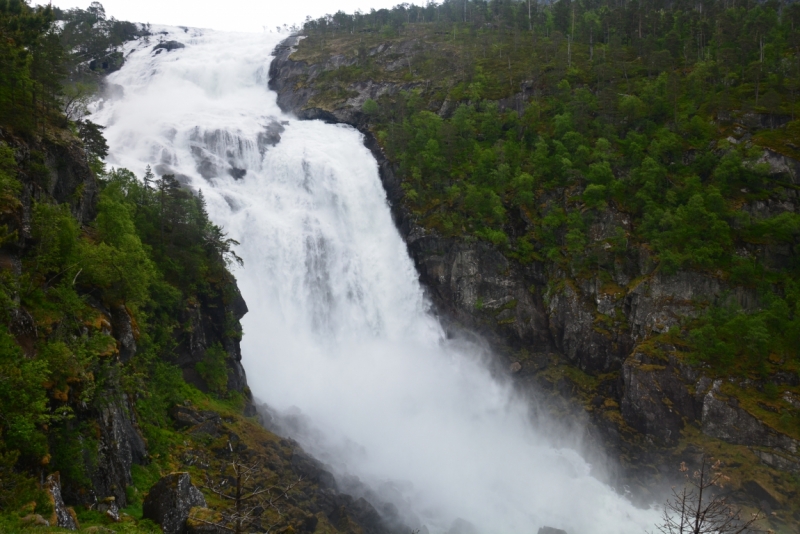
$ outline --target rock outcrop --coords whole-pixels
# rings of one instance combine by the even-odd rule
[[[152,520],[161,526],[164,534],[184,534],[186,527],[186,522],[193,507],[206,508],[206,502],[201,492],[191,483],[191,479],[188,473],[182,472],[180,473],[173,473],[162,478],[151,488],[143,504],[143,517]]]
[[[94,391],[90,403],[69,394],[69,385],[57,400],[68,403],[69,416],[62,426],[70,437],[69,450],[76,455],[70,461],[74,468],[57,482],[58,495],[69,503],[94,507],[113,501],[111,515],[119,517],[119,510],[129,505],[127,489],[132,482],[132,465],[146,465],[150,460],[146,442],[139,428],[135,407],[136,400],[123,385],[126,365],[131,365],[139,350],[140,331],[132,312],[122,303],[104,304],[94,290],[80,296],[96,315],[92,326],[99,334],[112,337],[115,345],[103,357],[103,365],[93,372],[92,380],[102,385]],[[31,229],[35,203],[56,203],[67,207],[80,226],[89,231],[97,212],[99,183],[88,162],[86,152],[78,139],[68,132],[55,130],[43,138],[21,137],[0,128],[0,142],[12,148],[19,170],[18,179],[21,185],[18,208],[3,213],[3,226],[8,232],[0,257],[0,267],[19,277],[24,273],[24,259],[30,256],[36,243]],[[208,348],[219,345],[223,349],[228,373],[227,390],[242,393],[246,401],[246,414],[254,414],[239,347],[242,329],[239,321],[247,311],[247,307],[232,277],[215,295],[191,301],[180,320],[192,327],[174,331],[174,362],[181,367],[187,380],[202,389],[207,389],[204,380],[195,371],[198,362],[202,361]],[[10,330],[28,358],[35,358],[41,333],[33,316],[19,302],[10,312]],[[62,447],[63,435],[52,435],[52,448]],[[60,513],[59,525],[66,521]]]
[[[78,530],[78,522],[75,513],[71,508],[67,508],[63,500],[61,493],[60,473],[55,473],[48,476],[45,481],[44,488],[50,499],[53,509],[53,514],[50,520],[48,521],[49,525],[56,526],[69,530]]]

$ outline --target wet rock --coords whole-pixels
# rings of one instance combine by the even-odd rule
[[[717,380],[703,398],[702,421],[702,430],[705,434],[730,443],[755,447],[753,451],[760,460],[771,467],[794,473],[800,473],[800,441],[797,440],[770,427],[739,406],[735,399],[727,399],[719,390],[722,381]]]
[[[135,326],[131,317],[127,309],[124,305],[114,307],[111,313],[112,320],[113,334],[117,341],[119,353],[119,358],[122,363],[127,363],[136,353],[137,348],[136,343],[136,339],[138,336],[138,330]]]
[[[63,203],[69,206],[72,213],[81,224],[85,224],[94,218],[96,211],[96,201],[98,190],[97,182],[88,166],[82,146],[74,145],[48,145],[44,150],[46,157],[46,165],[50,171],[48,192],[59,204]]]
[[[231,335],[231,331],[241,333],[241,325],[239,321],[248,311],[247,306],[234,282],[224,296],[217,296],[185,308],[181,320],[188,328],[177,337],[178,345],[175,351],[175,363],[181,368],[184,380],[203,391],[208,391],[208,385],[197,370],[197,364],[203,361],[207,350],[214,345],[221,345],[227,355],[225,362],[228,369],[228,377],[227,390],[243,392],[249,401],[245,409],[246,415],[254,415],[250,391],[247,385],[246,373],[241,364],[240,336]]]
[[[145,442],[134,423],[130,409],[123,402],[117,401],[104,407],[101,411],[97,420],[100,433],[100,438],[98,443],[96,468],[91,477],[95,494],[102,498],[113,496],[118,506],[123,507],[127,505],[126,487],[132,483],[131,468],[133,464],[143,465],[147,460],[147,451]]]
[[[239,180],[245,177],[247,173],[247,170],[234,167],[230,167],[227,171],[230,176],[237,180]]]
[[[192,146],[190,150],[192,155],[195,159],[197,172],[204,178],[208,180],[219,176],[223,165],[214,154],[198,146]]]
[[[263,155],[269,147],[274,147],[281,141],[281,133],[285,132],[284,124],[274,120],[268,124],[264,130],[257,135],[257,143],[260,153]]]
[[[183,534],[186,530],[186,522],[193,507],[206,507],[205,499],[198,489],[192,483],[188,473],[173,473],[162,478],[150,489],[143,503],[143,517],[160,524],[165,534]]]
[[[160,50],[164,50],[168,52],[174,50],[185,48],[185,44],[173,40],[165,41],[160,43],[153,47],[153,51],[155,52]]]
[[[69,530],[78,530],[78,524],[74,512],[66,507],[62,498],[61,491],[60,474],[57,472],[48,476],[45,481],[44,488],[53,506],[53,514],[47,525],[57,526]]]
[[[686,418],[691,422],[698,418],[698,410],[686,384],[672,362],[652,362],[641,354],[635,354],[623,364],[624,392],[620,408],[622,416],[629,425],[660,444],[673,445],[677,443]]]
[[[555,528],[547,526],[544,526],[539,529],[537,534],[569,534],[564,530]]]
[[[336,493],[332,488],[327,488],[317,494],[317,501],[321,509],[328,519],[334,525],[342,532],[352,532],[360,530],[367,534],[382,534],[388,531],[386,526],[375,508],[364,498],[355,499],[349,495]]]
[[[337,489],[336,480],[330,472],[324,468],[323,464],[299,449],[295,449],[292,454],[290,462],[291,468],[296,474],[304,479],[317,483],[320,487],[325,488]]]
[[[781,506],[779,501],[767,490],[758,482],[754,480],[749,480],[742,483],[742,488],[745,492],[756,500],[756,502],[763,503],[761,508],[765,508],[767,507],[772,510],[780,509]]]

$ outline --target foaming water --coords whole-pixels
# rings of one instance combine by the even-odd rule
[[[656,522],[656,512],[638,509],[590,475],[590,467],[574,451],[548,446],[545,429],[532,427],[524,403],[517,401],[509,388],[491,377],[476,346],[447,342],[426,301],[402,239],[394,228],[375,162],[355,129],[312,121],[298,121],[279,112],[275,94],[266,88],[270,54],[281,35],[235,34],[165,27],[163,39],[184,42],[185,48],[153,54],[153,44],[130,43],[124,68],[108,78],[117,96],[98,103],[92,119],[104,125],[111,150],[107,163],[129,168],[141,176],[147,163],[162,173],[173,172],[190,187],[203,190],[212,219],[242,244],[238,249],[246,265],[235,273],[250,310],[244,319],[243,361],[254,395],[279,411],[299,411],[315,431],[298,436],[304,446],[330,463],[337,473],[356,477],[398,505],[407,523],[444,533],[458,517],[470,522],[482,533],[534,533],[543,524],[565,529],[571,534],[640,533]]]

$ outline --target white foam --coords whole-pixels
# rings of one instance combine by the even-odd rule
[[[638,509],[590,475],[590,468],[575,452],[548,446],[546,428],[532,428],[524,403],[516,401],[509,388],[491,378],[474,346],[446,342],[424,296],[402,239],[394,228],[375,162],[354,129],[314,121],[302,122],[283,115],[276,105],[276,95],[266,88],[270,54],[281,35],[234,34],[164,27],[164,39],[185,42],[185,48],[153,55],[153,43],[128,45],[126,65],[108,80],[124,88],[124,98],[100,102],[92,119],[107,126],[111,165],[127,167],[141,176],[147,163],[183,175],[205,194],[212,218],[237,240],[246,267],[235,272],[250,311],[244,318],[243,361],[253,393],[279,410],[298,409],[316,430],[300,438],[305,446],[331,463],[339,473],[348,472],[394,499],[409,521],[435,532],[445,532],[455,518],[464,518],[486,533],[533,533],[543,524],[565,529],[571,534],[639,533],[656,523],[656,512]],[[257,137],[273,119],[286,122],[281,142],[261,153]],[[198,153],[219,175],[206,181],[198,170]],[[230,166],[248,171],[240,181],[225,172]]]

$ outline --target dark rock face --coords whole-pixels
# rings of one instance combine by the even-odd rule
[[[159,480],[150,490],[143,504],[143,517],[160,524],[165,534],[183,534],[190,511],[194,507],[206,507],[205,499],[198,489],[192,483],[188,473],[172,473]]]
[[[135,326],[131,317],[124,305],[119,305],[113,309],[111,313],[113,330],[113,334],[117,341],[119,353],[119,358],[122,363],[127,363],[136,353],[137,348],[136,343],[136,339],[138,336],[138,330]]]
[[[131,410],[122,402],[112,402],[102,409],[97,419],[100,432],[97,453],[97,465],[91,477],[94,496],[100,500],[113,496],[117,505],[124,508],[127,504],[126,487],[132,482],[131,469],[133,464],[144,465],[148,457],[145,442],[134,423]]]
[[[285,130],[284,125],[281,123],[274,120],[267,125],[264,131],[259,133],[257,137],[257,143],[260,153],[263,155],[269,147],[274,147],[281,141],[281,135]]]
[[[21,214],[10,221],[10,230],[19,232],[17,245],[21,251],[31,238],[31,224],[33,200],[51,199],[61,204],[69,206],[71,212],[80,224],[86,224],[92,220],[96,213],[96,204],[98,192],[98,184],[88,164],[81,144],[76,140],[61,144],[48,140],[36,141],[20,139],[0,128],[0,141],[4,142],[14,149],[16,161],[23,167],[34,161],[43,163],[47,173],[34,176],[20,175],[22,190],[19,198],[22,204]]]
[[[189,307],[184,311],[184,324],[189,325],[188,332],[182,333],[178,339],[179,344],[175,352],[177,365],[182,368],[184,380],[204,391],[208,391],[208,386],[195,369],[196,365],[203,360],[208,349],[215,344],[220,344],[227,354],[226,364],[228,368],[228,390],[243,392],[249,398],[250,394],[247,385],[246,374],[241,362],[240,334],[242,330],[239,321],[247,312],[247,306],[236,285],[229,288],[228,295],[206,299],[195,306]],[[247,409],[247,415],[254,415],[254,409],[249,402]]]
[[[327,489],[338,490],[335,479],[331,473],[324,468],[323,464],[299,449],[293,451],[290,462],[292,470],[299,476],[316,483],[323,489]]]
[[[770,427],[739,406],[735,399],[728,399],[719,390],[721,383],[718,379],[704,396],[702,411],[702,429],[705,434],[732,443],[769,449],[754,451],[761,461],[777,469],[785,470],[796,474],[800,473],[800,442]]]
[[[48,494],[53,505],[55,521],[50,521],[51,525],[60,527],[69,530],[78,530],[78,523],[73,511],[66,507],[61,494],[61,486],[59,473],[55,473],[48,476],[45,481],[44,488]]]
[[[654,361],[640,353],[636,353],[623,364],[624,393],[621,404],[621,413],[626,422],[639,432],[661,445],[674,445],[678,443],[685,419],[691,422],[697,422],[702,405],[691,394],[674,358],[670,362]]]
[[[73,214],[80,224],[85,224],[94,218],[98,190],[97,183],[87,163],[81,147],[72,144],[63,146],[62,145],[48,144],[43,147],[46,157],[46,163],[50,173],[49,183],[46,185],[47,193],[59,203],[65,203],[69,205]]]

